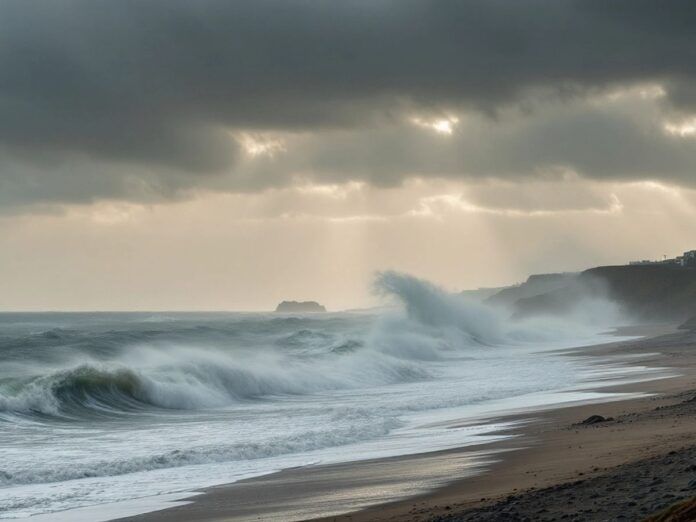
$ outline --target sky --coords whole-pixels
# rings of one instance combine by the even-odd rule
[[[335,310],[376,304],[370,285],[377,270],[404,271],[452,290],[515,284],[533,273],[582,270],[593,266],[678,255],[696,244],[696,2],[674,0],[506,0],[456,1],[368,0],[138,1],[6,0],[0,3],[0,310],[269,310],[283,299],[316,300]]]

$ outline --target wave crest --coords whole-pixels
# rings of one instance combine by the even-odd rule
[[[409,275],[391,271],[384,271],[377,274],[374,287],[378,294],[395,297],[403,304],[410,318],[423,325],[435,328],[454,328],[474,342],[487,345],[502,342],[505,337],[500,315],[492,309],[483,305],[446,292],[429,282]]]
[[[149,408],[189,410],[219,408],[241,401],[281,395],[303,395],[335,389],[348,389],[374,384],[386,384],[424,378],[425,372],[412,362],[368,350],[362,350],[362,345],[349,343],[337,347],[331,346],[325,354],[313,358],[303,354],[293,356],[273,350],[265,352],[231,352],[171,346],[165,348],[139,347],[108,363],[92,362],[69,368],[45,371],[41,376],[0,381],[0,412],[31,415],[38,414],[70,417],[98,413],[104,414],[121,413]]]

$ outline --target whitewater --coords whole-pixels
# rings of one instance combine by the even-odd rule
[[[609,302],[584,303],[568,317],[512,320],[506,312],[443,291],[428,282],[388,271],[377,276],[374,290],[392,305],[378,310],[289,316],[270,313],[82,313],[0,314],[0,518],[12,519],[175,493],[260,475],[289,467],[417,453],[497,440],[505,435],[506,423],[486,421],[498,412],[595,399],[609,395],[593,391],[597,381],[638,379],[641,367],[565,355],[560,349],[617,340],[605,332],[622,318]]]

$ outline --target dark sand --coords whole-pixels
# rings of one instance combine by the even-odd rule
[[[648,327],[625,332],[648,335],[652,338],[582,349],[582,356],[611,356],[642,355],[641,363],[653,367],[670,367],[681,376],[616,387],[611,391],[653,393],[657,395],[599,404],[587,404],[533,413],[519,414],[506,418],[527,421],[513,432],[519,437],[484,446],[387,459],[286,470],[275,474],[208,489],[189,504],[125,519],[132,522],[187,521],[297,520],[324,516],[326,520],[346,521],[401,520],[638,520],[696,493],[696,401],[689,400],[696,396],[696,333],[668,328]],[[615,420],[586,426],[579,422],[596,413]]]
[[[493,520],[545,521],[560,520],[641,520],[647,516],[665,509],[673,504],[696,496],[696,444],[666,451],[659,447],[656,456],[609,468],[597,459],[590,473],[576,471],[576,479],[553,486],[540,489],[531,487],[522,493],[513,492],[505,498],[477,508],[461,510],[461,506],[444,506],[444,510],[451,513],[436,516],[431,520],[466,522]],[[578,428],[584,430],[596,430],[600,433],[610,430],[612,424],[630,424],[651,422],[651,418],[671,422],[683,416],[696,417],[696,390],[687,396],[675,396],[676,402],[670,406],[664,406],[660,410],[622,415],[612,422]],[[415,514],[420,511],[416,505]],[[425,514],[430,514],[426,508]]]

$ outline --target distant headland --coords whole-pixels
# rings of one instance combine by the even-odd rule
[[[696,329],[695,303],[696,299],[696,249],[672,259],[635,261],[625,265],[595,267],[578,273],[542,274],[530,276],[524,283],[503,288],[483,300],[489,304],[506,306],[518,317],[539,314],[555,314],[567,312],[582,299],[588,297],[609,298],[620,306],[633,317],[645,321],[688,321],[682,325],[687,329]],[[475,297],[479,291],[463,292],[463,296]]]
[[[309,313],[326,312],[326,308],[315,301],[305,301],[301,302],[295,301],[283,301],[276,307],[275,312],[294,313]]]

